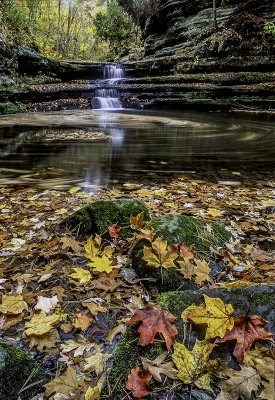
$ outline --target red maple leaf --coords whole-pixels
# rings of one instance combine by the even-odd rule
[[[183,243],[180,247],[180,256],[184,258],[187,258],[189,261],[189,259],[193,259],[196,253],[195,251],[191,251],[185,243]]]
[[[244,355],[245,351],[250,348],[250,347],[255,340],[272,340],[272,333],[262,327],[268,322],[261,317],[254,315],[248,318],[244,316],[239,316],[234,322],[234,326],[232,330],[227,332],[224,337],[216,340],[216,343],[222,343],[229,340],[237,340],[233,353],[241,364],[243,363]]]
[[[112,225],[108,228],[110,236],[113,237],[117,238],[119,237],[118,232],[120,232],[121,228],[122,227],[120,227],[115,224]]]
[[[150,304],[147,309],[137,310],[128,323],[129,324],[136,321],[142,321],[142,323],[138,330],[139,334],[140,332],[139,344],[145,346],[153,342],[156,334],[161,333],[165,340],[168,351],[174,342],[174,336],[177,335],[177,329],[172,323],[176,317],[167,310],[165,310],[158,306],[153,304]]]
[[[152,374],[147,370],[139,370],[138,364],[137,366],[132,369],[130,374],[126,382],[126,387],[127,389],[132,391],[132,395],[137,398],[139,399],[147,395],[152,391],[148,386],[148,384],[152,376]]]

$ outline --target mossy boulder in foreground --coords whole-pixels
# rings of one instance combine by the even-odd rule
[[[193,304],[200,305],[204,302],[203,298],[203,294],[213,298],[219,297],[226,303],[232,304],[234,310],[233,317],[235,318],[241,315],[248,316],[257,315],[267,320],[268,324],[264,327],[274,333],[274,286],[252,285],[248,286],[216,289],[196,290],[190,290],[182,292],[168,292],[163,294],[158,298],[157,303],[171,312],[177,318],[174,323],[178,330],[178,334],[176,340],[186,345],[189,350],[193,348],[196,338],[202,340],[205,336],[206,327],[202,325],[193,325],[188,324],[184,327],[181,317],[181,313],[189,306]],[[165,344],[156,341],[151,345],[145,347],[138,345],[138,323],[133,323],[128,328],[120,343],[115,355],[114,364],[108,379],[109,385],[109,389],[105,388],[104,394],[112,393],[108,398],[111,400],[116,400],[124,398],[125,394],[125,382],[132,368],[140,363],[140,357],[145,357],[153,361],[159,355],[167,352]],[[159,383],[152,379],[149,385],[154,391],[152,395],[147,398],[151,400],[156,399],[172,398],[176,400],[188,398],[190,392],[188,388],[182,389],[182,387],[173,390],[173,397],[169,391],[172,385],[172,381],[168,382],[167,379],[163,379],[163,383]],[[213,359],[219,358],[227,361],[231,360],[228,365],[231,368],[238,369],[238,365],[233,353],[235,341],[228,342],[219,344],[213,352]],[[191,399],[214,399],[216,395],[211,396],[209,392],[195,388],[195,392]],[[194,394],[200,392],[197,398]],[[167,360],[171,360],[168,355]]]
[[[0,343],[0,400],[17,400],[20,395],[21,400],[30,400],[38,391],[47,380],[47,375],[41,366],[25,352],[14,346],[1,342]],[[23,389],[29,386],[29,389]]]
[[[20,104],[15,104],[10,102],[6,102],[4,103],[0,103],[0,115],[3,114],[14,114],[26,112],[26,108],[24,105]]]
[[[77,211],[67,218],[61,223],[61,227],[66,227],[78,236],[96,233],[100,233],[101,234],[107,231],[112,224],[116,224],[122,227],[121,231],[119,233],[120,237],[124,239],[128,237],[133,231],[130,227],[130,215],[135,216],[142,212],[144,213],[144,220],[150,221],[149,211],[144,203],[138,200],[128,199],[117,199],[119,200],[101,201],[97,201]]]
[[[196,258],[210,259],[210,247],[216,248],[224,245],[231,238],[231,234],[222,227],[214,223],[183,215],[167,214],[154,219],[146,226],[146,229],[154,229],[156,233],[154,239],[160,237],[167,241],[168,244],[182,244],[183,242],[192,250],[196,250]],[[150,246],[149,242],[140,241],[134,247],[132,253],[132,259],[133,267],[140,278],[149,278],[153,280],[144,281],[144,285],[151,287],[157,287],[160,291],[177,290],[180,286],[182,290],[196,288],[196,286],[192,281],[184,279],[182,275],[177,272],[176,268],[163,269],[151,267],[142,259],[144,246]]]

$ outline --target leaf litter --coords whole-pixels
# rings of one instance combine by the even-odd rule
[[[269,348],[262,349],[254,340],[271,341],[272,335],[262,327],[265,323],[261,316],[239,317],[232,323],[230,304],[215,306],[220,299],[205,298],[205,305],[182,310],[183,321],[207,325],[206,337],[191,350],[177,342],[173,345],[176,334],[173,315],[150,302],[141,283],[136,279],[130,282],[119,270],[127,264],[127,252],[131,248],[133,237],[127,246],[119,237],[119,226],[110,226],[111,240],[103,245],[101,236],[90,237],[87,241],[79,241],[69,232],[61,233],[57,228],[60,221],[74,211],[98,199],[136,198],[146,202],[152,217],[165,213],[183,213],[219,223],[232,232],[234,238],[225,249],[211,249],[213,255],[224,263],[224,271],[214,278],[209,275],[208,259],[197,259],[195,252],[182,242],[168,246],[163,239],[154,239],[154,232],[147,230],[143,215],[130,218],[129,225],[136,230],[136,240],[145,240],[151,244],[144,256],[145,260],[156,268],[178,268],[185,278],[194,280],[203,287],[237,286],[252,283],[270,283],[274,281],[275,270],[274,255],[274,215],[272,211],[275,201],[273,182],[252,186],[231,185],[223,182],[212,184],[187,174],[170,179],[159,179],[156,173],[149,174],[147,183],[117,183],[110,189],[102,188],[94,193],[68,181],[65,185],[55,179],[47,186],[40,183],[38,172],[31,187],[25,178],[12,182],[2,179],[0,213],[0,291],[1,295],[0,316],[1,338],[10,343],[32,349],[32,353],[46,367],[51,364],[51,381],[41,388],[41,398],[50,399],[59,398],[98,399],[113,361],[110,344],[116,341],[132,321],[146,321],[146,312],[152,320],[147,327],[140,328],[142,345],[147,345],[155,340],[165,340],[168,349],[173,346],[173,354],[167,353],[154,360],[144,359],[134,368],[125,386],[137,399],[153,391],[148,385],[151,379],[161,380],[165,375],[191,385],[210,390],[212,379],[222,379],[218,385],[222,391],[217,398],[230,399],[237,383],[240,397],[247,399],[255,392],[263,388],[259,398],[270,400],[275,392],[272,386],[272,355]],[[240,371],[230,370],[222,361],[209,358],[215,344],[236,338],[234,354],[242,365]],[[119,258],[123,245],[126,251],[123,261]],[[175,261],[180,254],[183,261]],[[153,334],[151,326],[157,327]],[[155,300],[152,292],[150,300]]]

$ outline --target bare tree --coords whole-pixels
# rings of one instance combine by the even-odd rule
[[[216,4],[216,0],[213,0],[213,14],[214,26],[217,31],[218,29],[217,19]]]

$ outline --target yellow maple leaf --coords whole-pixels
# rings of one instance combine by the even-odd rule
[[[100,375],[104,370],[106,366],[106,361],[113,355],[106,353],[98,353],[96,354],[91,356],[85,359],[85,364],[83,370],[85,372],[95,371],[96,375]]]
[[[218,337],[223,338],[227,330],[232,330],[234,326],[234,320],[231,316],[234,310],[231,304],[226,304],[219,298],[211,298],[204,294],[205,305],[197,308],[189,314],[188,319],[197,324],[207,324],[206,336],[204,337],[207,339]]]
[[[35,346],[37,346],[37,350],[41,352],[45,352],[46,351],[50,348],[56,347],[56,341],[60,340],[59,337],[58,333],[56,329],[54,329],[53,332],[50,332],[46,334],[39,336],[33,335],[26,337],[29,342],[29,349],[31,349]]]
[[[130,218],[130,227],[134,230],[139,230],[146,226],[148,222],[149,221],[144,221],[144,212],[141,212],[135,217],[131,215]]]
[[[100,236],[98,235],[96,235],[94,239],[92,235],[89,239],[88,239],[86,244],[84,246],[85,253],[85,257],[91,259],[94,257],[96,257],[100,250],[100,248],[102,240]]]
[[[161,238],[157,238],[152,244],[152,248],[148,247],[144,247],[143,254],[144,252],[143,258],[148,264],[150,266],[160,268],[158,267],[170,268],[175,267],[174,261],[178,256],[178,245],[172,244],[167,247],[167,241]]]
[[[217,209],[211,208],[210,207],[207,211],[208,214],[214,217],[220,217],[221,215],[221,211]]]
[[[84,400],[98,400],[100,395],[100,392],[98,387],[97,386],[95,387],[89,387],[85,394]]]
[[[40,336],[45,334],[49,332],[53,329],[53,327],[59,320],[59,316],[54,314],[50,316],[47,316],[45,312],[43,312],[39,314],[34,314],[31,320],[25,323],[25,329],[26,327],[25,333],[27,336],[34,335]]]
[[[194,261],[196,265],[194,269],[194,274],[195,272],[196,276],[195,282],[200,285],[201,285],[205,282],[210,280],[209,274],[211,270],[208,266],[208,264],[204,259],[203,261],[196,259],[194,259]]]
[[[2,303],[0,306],[0,312],[6,314],[20,314],[23,310],[27,310],[28,309],[28,305],[27,304],[24,300],[22,295],[18,294],[14,295],[10,294],[3,294],[2,297]]]
[[[188,307],[182,312],[181,317],[184,323],[185,322],[189,322],[188,318],[189,314],[192,314],[190,313],[197,309],[197,306],[194,304],[192,304],[192,305]]]
[[[95,271],[99,272],[103,272],[110,273],[114,267],[112,264],[112,262],[108,257],[105,256],[101,257],[96,257],[92,258],[92,263],[87,264],[92,267]]]
[[[86,269],[75,267],[77,268],[73,268],[73,269],[75,272],[69,275],[72,278],[78,280],[80,284],[84,284],[88,283],[91,279],[92,277],[89,271],[85,270]]]
[[[204,340],[202,341],[196,340],[193,350],[189,351],[184,345],[178,342],[175,342],[172,358],[178,370],[179,370],[177,377],[186,384],[195,384],[198,388],[208,390],[212,392],[212,389],[210,385],[211,378],[215,377],[220,377],[220,371],[225,368],[227,363],[220,360],[210,360],[209,357],[214,347],[214,343],[208,340]]]
[[[185,279],[191,279],[193,274],[194,274],[194,266],[189,260],[185,259],[184,261],[180,261],[176,262],[178,263],[180,267],[179,272],[183,275]]]
[[[91,314],[96,316],[98,313],[99,312],[106,312],[107,310],[107,308],[102,306],[102,305],[94,303],[95,302],[82,302],[82,305],[90,310]]]

